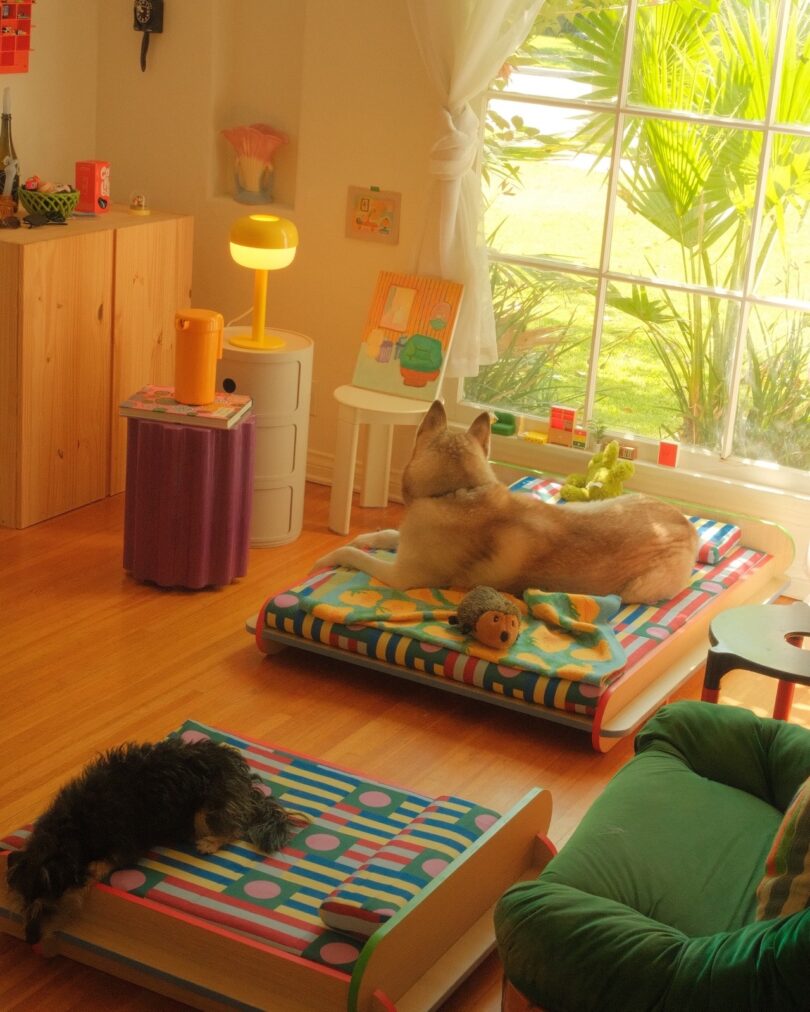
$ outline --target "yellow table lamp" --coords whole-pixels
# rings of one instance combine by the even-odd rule
[[[230,250],[232,258],[239,264],[255,271],[252,331],[250,335],[229,337],[230,344],[248,349],[277,350],[284,347],[284,341],[265,330],[267,283],[268,271],[287,267],[294,259],[298,243],[298,233],[294,222],[274,215],[257,213],[237,219],[230,228]]]

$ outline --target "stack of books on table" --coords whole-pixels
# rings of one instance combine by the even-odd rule
[[[246,395],[217,391],[213,402],[201,405],[190,405],[176,401],[173,386],[146,385],[120,404],[120,415],[127,417],[223,429],[231,428],[250,412],[253,400]]]

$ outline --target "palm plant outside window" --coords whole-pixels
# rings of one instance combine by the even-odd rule
[[[464,382],[464,400],[534,417],[544,417],[552,403],[571,405],[593,426],[652,440],[675,437],[715,458],[744,457],[807,472],[810,466],[810,0],[546,0],[531,35],[494,82],[488,97],[483,172],[492,290],[498,330],[499,360]]]

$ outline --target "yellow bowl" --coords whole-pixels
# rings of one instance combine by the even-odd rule
[[[20,201],[28,212],[34,214],[38,213],[45,214],[51,212],[60,212],[66,219],[73,214],[79,199],[80,193],[76,190],[65,192],[44,193],[37,190],[30,190],[20,187],[19,192]]]

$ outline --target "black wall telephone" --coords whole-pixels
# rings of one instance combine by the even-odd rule
[[[134,0],[133,17],[133,28],[143,33],[140,57],[140,65],[143,72],[146,68],[146,60],[149,44],[150,34],[163,32],[163,0]]]

